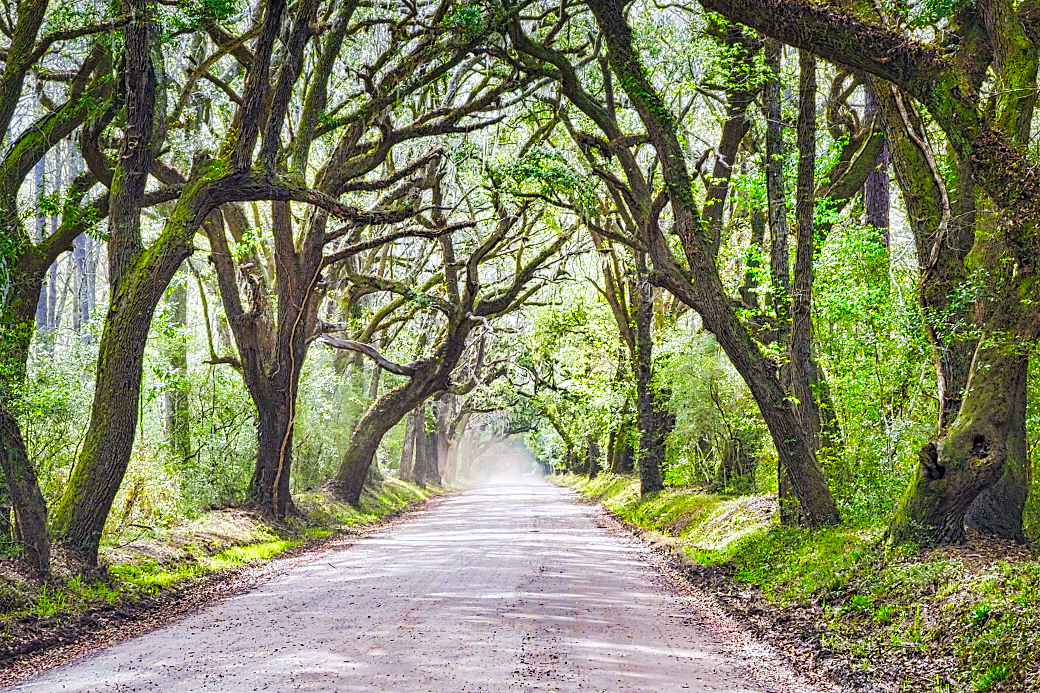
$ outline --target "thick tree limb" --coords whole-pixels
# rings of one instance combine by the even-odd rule
[[[323,261],[323,266],[328,266],[352,257],[359,253],[374,249],[404,238],[422,238],[431,239],[443,237],[464,228],[471,228],[475,226],[475,222],[461,222],[441,228],[431,230],[414,227],[387,234],[376,238],[349,245],[327,256]]]
[[[363,354],[371,359],[384,370],[398,375],[410,377],[415,375],[417,368],[411,365],[403,365],[392,361],[383,356],[376,348],[368,344],[351,340],[335,338],[324,334],[319,340],[337,349],[349,350]]]

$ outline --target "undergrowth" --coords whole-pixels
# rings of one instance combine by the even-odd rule
[[[775,521],[775,502],[767,496],[724,497],[690,488],[670,488],[640,499],[637,479],[603,474],[593,480],[568,474],[556,479],[609,507],[619,518],[675,538],[689,558],[704,565],[729,565],[735,580],[760,588],[764,600],[787,613],[800,612],[821,634],[821,644],[870,674],[899,665],[905,669],[902,690],[937,692],[1040,691],[1040,567],[1034,550],[1003,544],[985,544],[922,552],[913,547],[894,550],[885,544],[883,524],[815,530],[780,527]]]
[[[377,490],[367,488],[357,509],[325,492],[315,491],[297,495],[294,500],[299,514],[286,524],[277,527],[266,524],[255,514],[228,510],[211,511],[184,526],[156,532],[128,544],[103,546],[102,561],[108,569],[92,578],[62,572],[59,565],[51,582],[36,586],[11,570],[0,571],[0,638],[5,637],[3,622],[72,614],[103,605],[137,600],[165,589],[211,574],[270,559],[292,548],[331,536],[335,532],[375,522],[412,503],[429,497],[432,493],[396,479],[387,479]]]

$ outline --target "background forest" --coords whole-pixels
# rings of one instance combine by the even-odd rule
[[[1032,0],[818,6],[795,0],[678,3],[323,0],[124,0],[120,3],[3,3],[0,90],[0,458],[4,472],[0,534],[6,553],[47,579],[54,546],[90,566],[110,547],[217,507],[249,506],[277,523],[298,513],[293,499],[315,491],[355,504],[386,476],[418,484],[459,484],[493,463],[503,441],[522,441],[546,471],[637,476],[646,499],[668,487],[689,487],[717,497],[775,498],[779,524],[812,529],[841,524],[910,551],[987,535],[1013,545],[1040,533],[1031,450],[1040,438],[1040,402],[1030,356],[1040,323],[1035,284],[1038,141],[1034,132],[1040,10]]]

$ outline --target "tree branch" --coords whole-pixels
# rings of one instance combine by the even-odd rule
[[[353,340],[341,339],[323,335],[318,339],[334,348],[353,351],[366,355],[378,365],[385,370],[398,375],[410,377],[415,375],[417,368],[410,364],[402,365],[385,358],[374,346]]]
[[[379,247],[403,238],[420,238],[433,239],[448,235],[464,228],[470,228],[475,226],[475,222],[461,222],[438,229],[431,230],[413,227],[381,236],[377,238],[352,244],[341,249],[327,256],[322,263],[325,267],[349,258],[359,253]]]

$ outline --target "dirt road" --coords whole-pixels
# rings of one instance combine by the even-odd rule
[[[646,549],[597,525],[595,509],[573,503],[571,493],[530,478],[525,485],[487,485],[468,491],[409,521],[335,554],[294,569],[247,594],[223,601],[142,637],[115,646],[77,664],[51,671],[10,691],[153,691],[194,693],[199,691],[448,692],[562,691],[628,692],[713,691],[744,692],[789,689],[789,685],[754,682],[736,651],[731,637],[709,632],[694,604],[674,593],[646,561]]]

